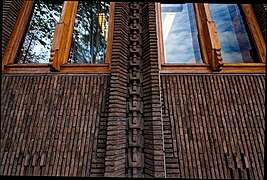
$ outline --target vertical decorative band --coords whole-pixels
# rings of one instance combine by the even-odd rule
[[[142,50],[141,46],[142,40],[141,33],[141,7],[140,3],[136,2],[130,2],[130,12],[129,19],[130,17],[129,26],[130,30],[129,35],[129,39],[130,43],[129,48],[129,61],[128,78],[127,111],[127,115],[128,121],[127,125],[128,145],[127,167],[128,173],[128,177],[143,177],[144,158],[143,149],[143,104],[142,100],[143,96],[142,81],[143,80],[141,66],[142,68]]]

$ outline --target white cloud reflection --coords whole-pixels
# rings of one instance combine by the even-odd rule
[[[216,24],[220,41],[223,60],[226,63],[234,63],[253,62],[249,52],[251,48],[252,48],[248,37],[246,31],[238,6],[235,4],[209,4],[211,15],[213,20]]]
[[[163,35],[164,45],[167,38],[172,24],[175,17],[175,14],[177,13],[170,12],[168,14],[167,12],[165,18],[163,22],[164,22],[163,25]]]
[[[192,4],[162,4],[162,18],[165,58],[165,62],[170,63],[200,63],[202,62],[200,53],[195,16]],[[245,26],[238,7],[236,4],[209,4],[213,20],[216,24],[221,45],[223,59],[225,63],[232,63],[253,62],[250,52],[252,47],[246,31]]]
[[[167,4],[169,5],[162,4],[163,34],[164,41],[165,59],[165,63],[196,63],[196,56],[200,58],[200,54],[196,55],[195,53],[200,53],[199,48],[198,42],[196,43],[197,47],[193,46],[193,36],[189,18],[190,15],[188,11],[188,4]],[[194,39],[198,40],[195,36]],[[193,28],[196,29],[196,26]],[[195,19],[192,20],[195,21]]]

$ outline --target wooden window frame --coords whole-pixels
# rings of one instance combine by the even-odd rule
[[[31,12],[34,7],[34,1],[24,1],[20,10],[20,12],[12,32],[9,42],[2,60],[2,73],[5,74],[73,74],[102,74],[111,73],[112,46],[113,42],[114,16],[115,2],[110,2],[108,34],[107,43],[106,56],[104,64],[67,64],[72,38],[71,40],[74,27],[74,23],[78,6],[78,1],[64,1],[63,6],[61,13],[61,17],[59,21],[56,25],[56,27],[51,48],[49,63],[35,64],[14,64],[17,53],[24,38],[23,39],[24,34],[27,30],[27,25],[30,20],[31,16]]]
[[[165,63],[163,38],[162,33],[161,3],[155,3],[157,31],[158,42],[159,62],[160,73],[165,74],[175,73],[190,74],[217,74],[215,73],[224,74],[261,74],[266,72],[266,45],[258,24],[251,4],[241,4],[242,9],[245,13],[245,18],[247,22],[251,36],[259,57],[260,63],[223,63],[223,60],[221,56],[221,50],[219,38],[217,32],[216,26],[211,17],[208,5],[207,3],[194,3],[194,8],[196,17],[196,21],[199,35],[199,40],[202,58],[203,58],[203,64],[183,63]]]

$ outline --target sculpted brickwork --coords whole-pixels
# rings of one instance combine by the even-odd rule
[[[143,95],[142,90],[142,82],[143,80],[141,67],[142,65],[142,58],[141,60],[142,52],[141,44],[142,42],[141,35],[142,31],[141,26],[141,7],[139,3],[134,2],[130,4],[130,20],[129,25],[130,29],[129,40],[130,38],[129,53],[129,58],[128,81],[128,92],[127,113],[128,121],[127,125],[128,143],[128,154],[127,159],[128,173],[128,177],[143,177],[144,157],[143,150],[143,120],[142,116],[143,112],[143,104],[142,99]]]

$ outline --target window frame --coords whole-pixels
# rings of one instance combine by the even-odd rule
[[[261,74],[266,72],[265,68],[266,66],[266,44],[259,26],[251,4],[241,4],[242,9],[245,13],[245,18],[247,22],[251,36],[259,57],[260,63],[224,63],[220,59],[221,52],[220,51],[220,43],[215,23],[212,20],[210,13],[209,8],[207,3],[194,3],[194,7],[197,27],[199,35],[199,39],[201,54],[203,60],[203,64],[183,63],[165,63],[163,37],[162,32],[161,3],[155,3],[156,20],[157,30],[158,45],[159,61],[159,65],[160,73],[165,74],[173,73],[192,74],[229,73],[231,74],[234,73],[240,74],[241,73],[250,74],[252,73]],[[206,26],[204,31],[202,26]]]
[[[69,54],[71,43],[72,34],[74,27],[74,23],[78,6],[79,1],[64,1],[59,22],[57,22],[53,38],[50,54],[50,58],[48,63],[34,64],[14,64],[15,60],[18,50],[19,52],[20,45],[24,40],[24,35],[27,30],[28,26],[27,25],[31,19],[31,13],[34,7],[35,1],[24,1],[21,8],[4,55],[2,61],[2,73],[5,74],[70,74],[102,74],[111,73],[112,46],[113,42],[114,16],[115,2],[110,2],[109,17],[108,33],[106,54],[105,63],[101,64],[80,64],[66,64]],[[64,43],[66,43],[67,47],[62,48]],[[60,37],[64,36],[64,38]]]

